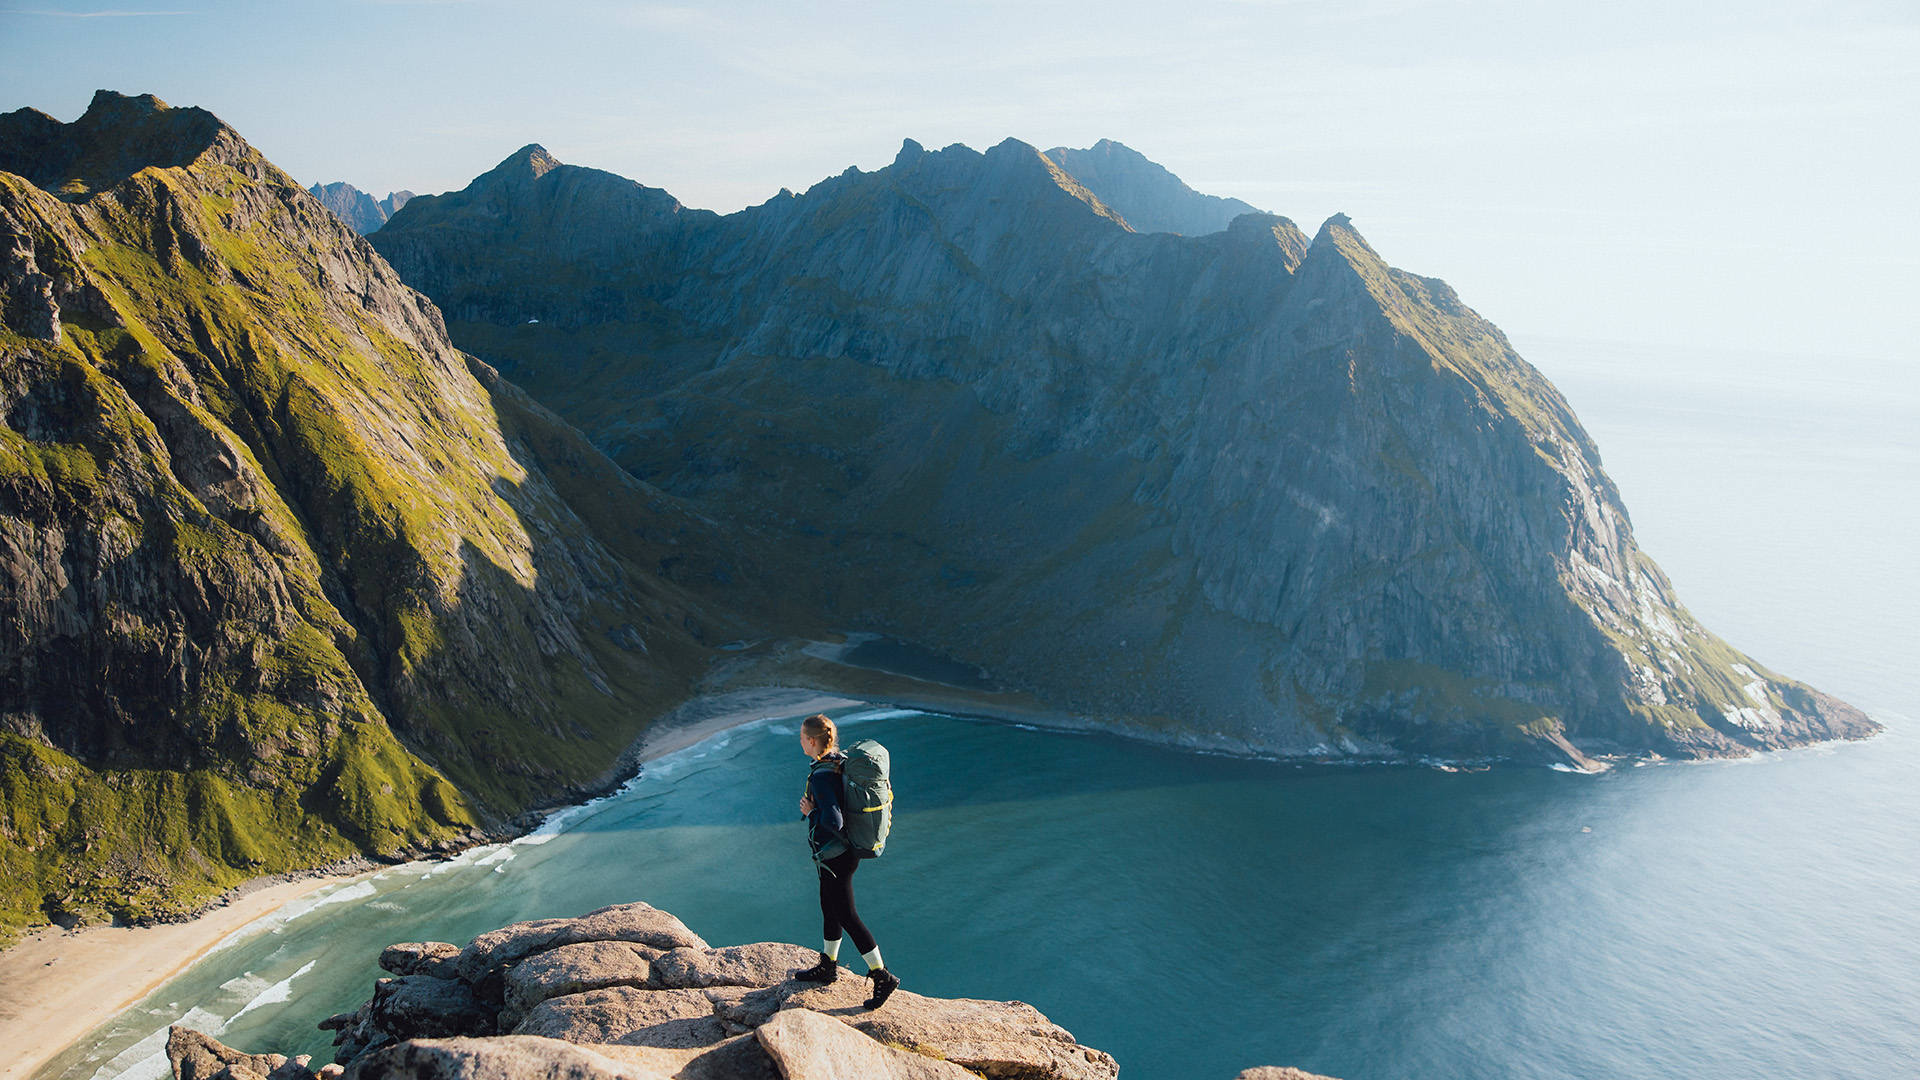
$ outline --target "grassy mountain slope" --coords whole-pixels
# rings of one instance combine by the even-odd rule
[[[4,259],[5,325],[0,334],[0,572],[6,679],[0,687],[0,925],[48,915],[164,917],[250,875],[310,866],[355,853],[389,855],[458,839],[474,827],[601,782],[632,737],[685,690],[707,654],[698,638],[725,624],[654,569],[705,526],[612,466],[561,421],[449,344],[437,310],[401,283],[365,242],[209,113],[103,92],[73,125],[25,109],[0,118],[0,259]]]

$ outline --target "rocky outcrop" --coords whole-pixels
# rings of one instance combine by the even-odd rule
[[[452,335],[576,423],[625,468],[725,523],[727,579],[699,583],[744,609],[778,613],[781,626],[886,633],[992,673],[992,682],[1070,720],[1208,748],[1285,756],[1466,757],[1585,763],[1600,754],[1733,755],[1877,730],[1858,710],[1754,663],[1694,620],[1644,552],[1594,445],[1557,391],[1444,283],[1390,267],[1342,215],[1309,238],[1284,217],[1244,213],[1208,236],[1141,233],[1120,175],[1171,186],[1116,145],[1054,157],[1012,139],[986,152],[906,144],[889,168],[844,174],[724,218],[686,209],[666,193],[525,148],[459,193],[415,199],[372,240],[403,276],[450,313]]]
[[[1224,230],[1240,215],[1263,213],[1243,200],[1207,195],[1194,190],[1167,169],[1119,142],[1103,139],[1088,149],[1057,147],[1046,151],[1046,155],[1105,205],[1121,215],[1136,233],[1166,232],[1199,237]]]
[[[38,919],[167,918],[246,878],[367,854],[388,858],[465,843],[538,801],[576,798],[617,778],[617,759],[646,723],[684,696],[709,655],[699,639],[728,624],[659,570],[702,566],[705,524],[622,472],[544,408],[451,345],[434,305],[402,283],[372,248],[210,113],[102,91],[72,125],[26,109],[0,120],[0,745],[0,927]]]
[[[856,1066],[898,1076],[979,1075],[1025,1080],[1108,1080],[1118,1071],[1109,1056],[1085,1047],[1029,1006],[1016,1003],[934,999],[900,990],[878,1011],[863,1008],[868,982],[847,972],[833,985],[796,982],[791,974],[814,964],[819,954],[796,946],[768,942],[712,949],[672,916],[643,903],[597,910],[579,918],[522,923],[481,935],[463,949],[441,944],[395,946],[382,954],[382,964],[398,977],[380,980],[366,1006],[322,1023],[337,1032],[338,1059],[354,1075],[379,1075],[425,1052],[437,1061],[457,1052],[472,1062],[496,1052],[479,1045],[490,1037],[511,1040],[499,1053],[526,1056],[562,1043],[617,1057],[614,1047],[676,1052],[675,1069],[716,1054],[743,1070],[710,1075],[842,1076]],[[420,957],[455,958],[424,975]],[[422,1040],[453,1040],[429,1049],[399,1049]],[[761,1052],[747,1052],[739,1037],[757,1038]]]
[[[631,903],[568,919],[523,923],[482,935],[464,948],[438,943],[393,946],[380,960],[398,978],[379,980],[372,999],[355,1012],[330,1018],[320,1026],[338,1032],[336,1060],[349,1080],[408,1077],[460,1080],[517,1080],[540,1077],[712,1080],[871,1080],[877,1076],[908,1080],[1114,1080],[1118,1065],[1023,1003],[929,998],[899,990],[879,1009],[866,1009],[867,981],[848,972],[828,986],[794,981],[790,975],[815,963],[818,953],[772,942],[711,949],[669,913]],[[178,1080],[209,1080],[215,1067],[233,1069],[231,1080],[273,1073],[272,1080],[301,1080],[309,1062],[231,1051],[201,1034],[176,1028],[169,1050]],[[520,1007],[530,986],[548,992],[530,1011]],[[1287,1069],[1272,1076],[1316,1080]],[[651,966],[636,979],[635,958]]]
[[[372,196],[345,182],[326,184],[317,183],[307,190],[318,200],[357,233],[365,235],[376,231],[414,195],[409,191],[390,192],[385,198],[376,201]]]

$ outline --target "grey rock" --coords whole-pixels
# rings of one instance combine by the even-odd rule
[[[953,1067],[1001,1080],[1116,1080],[1113,1058],[1078,1041],[1026,1003],[932,999],[900,990],[878,1011],[865,1008],[870,981],[850,974],[825,986],[786,977],[797,966],[810,966],[815,954],[798,946],[767,942],[713,949],[684,946],[666,950],[620,939],[565,944],[483,970],[483,980],[505,976],[513,1002],[530,1005],[509,1034],[486,1035],[492,1014],[468,981],[416,974],[378,981],[373,999],[354,1013],[332,1016],[320,1026],[341,1031],[339,1061],[357,1076],[470,1076],[483,1080],[518,1068],[533,1076],[600,1075],[628,1066],[686,1080],[770,1080],[775,1076],[952,1076]],[[501,949],[566,935],[586,924],[599,933],[633,932],[637,925],[674,937],[670,915],[643,905],[626,905],[574,919],[522,925],[491,943]],[[211,1071],[239,1068],[219,1080],[255,1080],[277,1061],[236,1057],[198,1034],[175,1031],[176,1057],[188,1062],[179,1080],[212,1080]],[[445,948],[406,946],[392,951],[395,967],[408,968],[421,957],[446,957]],[[617,978],[622,983],[561,994],[551,992]],[[554,1050],[556,1046],[586,1047],[589,1058]],[[306,1080],[289,1074],[273,1080]]]
[[[391,944],[381,952],[378,963],[381,968],[399,976],[420,974],[440,978],[456,978],[458,973],[455,962],[461,951],[460,946],[443,942]]]
[[[652,958],[662,955],[658,949],[629,942],[594,941],[562,946],[526,958],[506,973],[505,1005],[498,1020],[502,1029],[511,1030],[535,1007],[547,999],[617,986],[648,986],[653,978]]]
[[[551,1039],[523,1036],[410,1041],[379,1049],[352,1062],[341,1080],[671,1080],[685,1064],[687,1058],[666,1051],[656,1055],[630,1054],[616,1059],[594,1050]]]
[[[1259,1066],[1247,1069],[1236,1076],[1234,1080],[1334,1080],[1334,1078],[1308,1072],[1292,1067]]]
[[[865,980],[845,980],[787,996],[780,1013],[803,1009],[834,1017],[882,1043],[941,1058],[997,1080],[1115,1080],[1119,1066],[1109,1054],[1078,1044],[1073,1035],[1023,1002],[928,998],[906,991],[896,991],[879,1010],[866,1010],[862,1003],[867,991]]]
[[[797,995],[817,991],[815,1001],[825,997],[833,999],[833,1008],[858,1008],[869,992],[867,980],[844,977],[821,992],[816,984],[791,981],[760,989],[717,988],[707,991],[716,1016],[730,1032],[753,1030],[786,1008],[789,1001]]]
[[[975,1074],[956,1064],[927,1055],[884,1045],[833,1019],[805,1010],[790,1010],[775,1017],[755,1031],[755,1036],[775,1062],[786,1080],[973,1080]]]
[[[548,919],[518,923],[479,935],[459,955],[458,966],[462,978],[475,982],[496,966],[512,963],[530,955],[562,946],[594,941],[625,941],[664,950],[686,947],[704,950],[708,945],[673,916],[643,903],[609,906],[573,919]]]
[[[311,1058],[304,1055],[293,1058],[274,1053],[255,1055],[231,1049],[210,1036],[192,1029],[175,1026],[169,1029],[167,1056],[176,1080],[314,1080],[314,1073],[307,1068]]]
[[[471,987],[461,982],[427,975],[415,975],[378,981],[369,1007],[376,1029],[396,1039],[489,1035],[495,1033],[497,1010],[477,999]]]
[[[728,1039],[712,1047],[697,1051],[675,1076],[675,1080],[782,1080],[782,1074],[774,1061],[754,1036],[749,1034]],[[611,1056],[648,1051],[664,1053],[647,1047],[621,1047],[607,1047],[603,1052]]]
[[[690,989],[651,990],[621,986],[546,1000],[531,1010],[515,1029],[514,1034],[543,1036],[579,1043],[611,1043],[672,1048],[712,1046],[733,1035],[716,1016],[714,1004],[702,991]]]
[[[710,949],[677,949],[661,954],[652,964],[655,985],[668,988],[747,987],[769,987],[785,982],[797,970],[812,967],[819,959],[819,952],[789,944],[765,942]]]

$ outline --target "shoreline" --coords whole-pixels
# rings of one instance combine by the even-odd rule
[[[23,1080],[228,941],[273,917],[293,902],[328,887],[349,884],[391,868],[382,864],[342,873],[299,873],[259,878],[234,888],[190,920],[142,927],[93,925],[66,930],[50,925],[28,930],[17,943],[0,951],[0,1042],[9,1050],[0,1061],[0,1080]],[[674,709],[650,726],[621,758],[624,765],[637,766],[689,747],[734,727],[765,719],[865,704],[867,700],[809,689],[768,687],[699,696]],[[541,812],[537,821],[583,801]]]
[[[0,1080],[23,1080],[226,942],[269,919],[296,900],[330,886],[348,884],[391,868],[383,864],[334,873],[316,871],[256,879],[235,888],[191,920],[148,927],[39,927],[0,953],[0,1034],[12,1051],[0,1065]],[[646,763],[687,748],[734,728],[764,720],[865,705],[912,709],[974,721],[1050,730],[1066,734],[1097,734],[1171,746],[1192,753],[1291,763],[1299,766],[1424,767],[1449,772],[1478,771],[1498,762],[1426,759],[1282,759],[1239,746],[1210,745],[1088,723],[1012,701],[984,702],[967,690],[887,672],[919,692],[899,693],[907,687],[873,687],[871,693],[789,685],[765,685],[698,694],[657,719],[621,756],[613,772],[636,775]],[[488,842],[505,843],[535,828],[554,815],[610,795],[623,785],[615,782],[606,789],[522,816],[514,832]]]
[[[87,926],[68,931],[49,925],[29,931],[0,955],[0,1035],[11,1051],[0,1064],[0,1080],[19,1080],[31,1075],[54,1057],[208,955],[228,939],[269,918],[294,901],[330,886],[349,883],[379,872],[383,867],[346,874],[319,875],[278,882],[249,890],[243,885],[223,903],[183,922],[141,927]]]

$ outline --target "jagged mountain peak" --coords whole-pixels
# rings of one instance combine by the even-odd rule
[[[1260,212],[1244,201],[1203,194],[1192,189],[1169,170],[1122,143],[1103,138],[1088,149],[1057,147],[1047,151],[1045,156],[1074,177],[1077,182],[1124,217],[1139,232],[1170,232],[1193,236],[1210,234],[1224,229],[1240,214]]]
[[[0,170],[22,176],[36,186],[69,201],[84,201],[147,168],[175,168],[191,165],[212,150],[229,163],[254,154],[241,137],[209,111],[195,107],[172,108],[152,94],[128,95],[105,89],[97,91],[85,113],[73,123],[63,123],[39,110],[27,108],[0,116]]]
[[[1236,242],[1277,245],[1283,253],[1284,264],[1289,273],[1297,269],[1312,243],[1292,220],[1284,216],[1259,212],[1241,214],[1230,222],[1226,231],[1228,238]]]
[[[538,143],[530,143],[511,154],[485,176],[494,178],[527,181],[536,180],[564,164]]]
[[[1568,746],[1724,754],[1873,729],[1864,717],[1788,679],[1728,674],[1758,669],[1695,623],[1641,552],[1593,446],[1556,390],[1443,283],[1390,267],[1342,213],[1326,219],[1311,240],[1290,220],[1199,193],[1117,142],[1046,153],[1014,138],[982,151],[905,142],[888,168],[825,179],[805,192],[604,255],[574,245],[596,225],[570,206],[550,220],[517,219],[509,230],[474,213],[465,227],[375,237],[405,277],[457,315],[455,333],[590,426],[627,468],[755,535],[782,537],[768,565],[790,555],[844,624],[897,633],[982,666],[1072,712],[1282,753],[1446,752],[1496,756],[1579,755]],[[597,375],[586,373],[561,335],[592,327]],[[1203,226],[1153,225],[1156,210],[1211,213]],[[503,266],[502,250],[541,252],[539,264]],[[588,268],[598,291],[556,288]],[[1729,712],[1764,689],[1768,713]]]
[[[405,190],[391,192],[383,199],[378,200],[348,182],[323,183],[315,183],[307,191],[358,233],[364,235],[376,231],[396,212],[413,198],[413,192]]]

